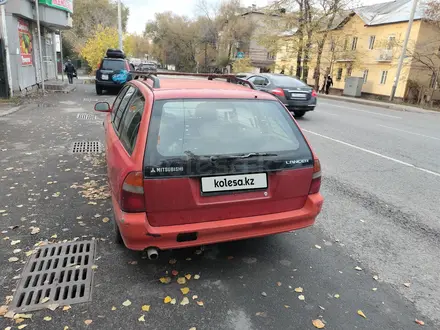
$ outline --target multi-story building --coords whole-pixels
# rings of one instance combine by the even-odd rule
[[[363,93],[384,96],[390,95],[397,69],[408,24],[412,2],[411,0],[398,0],[391,2],[378,4],[359,8],[350,13],[328,33],[321,60],[320,69],[320,88],[325,74],[331,74],[334,83],[333,88],[339,90],[343,90],[346,76],[355,76],[363,78]],[[423,19],[425,10],[424,5],[419,5],[416,11],[402,71],[395,96],[399,98],[406,98],[411,91],[411,87],[415,85],[430,89],[437,83],[437,78],[440,67],[439,57],[440,45],[440,30],[433,24]],[[277,55],[277,70],[284,68],[286,74],[290,72],[294,75],[296,71],[295,34],[293,33],[284,37],[280,42],[280,51]],[[312,51],[312,58],[309,64],[308,84],[314,85],[314,70],[316,66],[316,48],[314,44]]]
[[[263,72],[269,72],[273,70],[275,66],[275,53],[270,51],[262,44],[261,39],[262,35],[267,34],[270,24],[274,20],[278,20],[280,16],[273,13],[267,13],[262,9],[257,9],[255,5],[251,6],[251,7],[244,9],[242,13],[237,13],[241,21],[240,23],[247,28],[251,27],[252,32],[242,40],[236,40],[230,45],[228,50],[223,49],[223,53],[228,53],[229,59],[233,61],[240,58],[249,58],[251,62],[252,67],[251,71],[256,73]],[[227,44],[229,43],[222,40],[223,34],[220,32],[220,44]],[[232,70],[230,66],[228,70]]]
[[[11,89],[14,94],[22,94],[29,90],[36,88],[42,81],[56,78],[57,71],[56,32],[72,27],[72,20],[73,0],[38,0],[42,51],[42,57],[40,61],[40,52],[38,38],[36,5],[34,0],[10,0],[1,6],[4,6],[1,17],[2,25],[0,44],[0,98],[9,96]],[[44,67],[42,71],[39,63],[43,63]],[[6,56],[6,43],[9,56]],[[44,78],[40,75],[44,71]]]

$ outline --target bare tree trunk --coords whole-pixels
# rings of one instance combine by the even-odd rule
[[[307,84],[308,83],[309,63],[310,57],[309,59],[310,50],[312,43],[313,28],[312,27],[312,15],[311,11],[310,0],[304,0],[304,13],[306,23],[305,24],[307,32],[307,39],[304,51],[303,72],[303,76],[302,80]]]
[[[296,76],[299,80],[300,79],[302,74],[302,57],[303,53],[304,31],[304,0],[300,0],[298,1],[299,5],[299,16],[300,14],[299,21],[299,27],[297,32],[298,38],[298,48],[297,57]]]

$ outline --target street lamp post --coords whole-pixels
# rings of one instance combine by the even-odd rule
[[[118,0],[118,27],[119,45],[119,49],[122,50],[123,50],[122,30],[122,13],[121,4],[121,0]]]
[[[408,25],[404,41],[402,48],[401,55],[399,61],[395,79],[394,79],[392,88],[390,96],[390,101],[393,101],[394,99],[398,83],[403,65],[404,60],[409,39],[413,22],[417,5],[418,0],[413,0],[412,7],[408,23]]]

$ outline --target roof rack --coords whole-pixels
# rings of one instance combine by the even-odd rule
[[[201,73],[195,73],[173,72],[161,72],[139,71],[130,71],[134,79],[144,78],[144,80],[149,79],[153,80],[153,88],[160,88],[160,80],[156,75],[180,76],[203,77],[209,78],[207,80],[220,79],[226,79],[227,82],[232,83],[249,86],[251,89],[255,89],[254,85],[249,81],[239,78],[232,74],[223,74]]]

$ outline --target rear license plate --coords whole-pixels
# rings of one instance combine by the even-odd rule
[[[295,99],[306,99],[306,94],[302,93],[291,93],[291,97]]]
[[[108,75],[103,74],[102,76],[102,80],[108,80],[109,79]]]
[[[203,193],[243,190],[265,189],[268,186],[267,181],[267,173],[257,173],[259,174],[254,174],[232,175],[226,176],[206,177],[201,179],[201,188]]]

